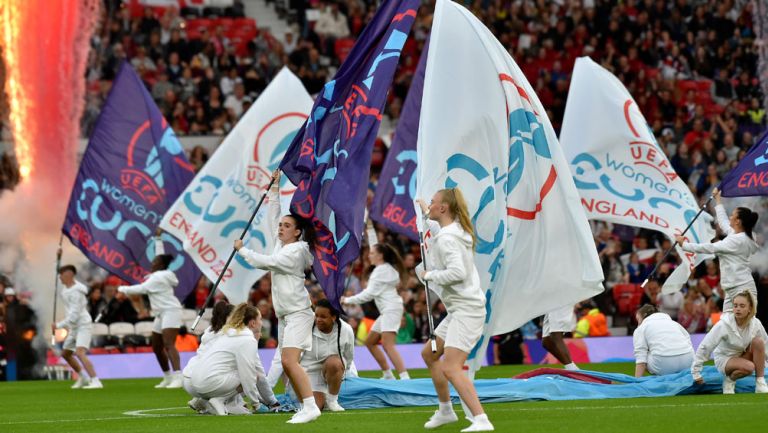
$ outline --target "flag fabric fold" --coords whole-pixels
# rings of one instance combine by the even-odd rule
[[[181,193],[194,176],[194,169],[187,160],[180,143],[152,99],[142,81],[128,64],[123,63],[101,112],[82,159],[71,195],[62,231],[89,259],[104,269],[133,284],[141,282],[148,273],[155,253],[153,236],[165,212]],[[166,252],[175,256],[169,269],[176,273],[180,282],[176,289],[176,296],[183,300],[195,287],[200,275],[190,257],[184,254],[181,243],[168,234],[162,234]]]
[[[768,132],[764,132],[741,160],[738,165],[725,175],[721,183],[720,188],[723,196],[728,197],[757,196],[768,196]]]
[[[313,101],[298,78],[284,67],[273,79],[255,102],[242,117],[194,179],[167,212],[161,223],[162,228],[183,242],[184,249],[210,281],[216,281],[233,249],[233,241],[240,237],[270,181],[272,171],[277,168],[289,144],[307,118]],[[240,255],[236,255],[222,277],[219,287],[231,303],[247,302],[250,287],[267,272],[250,266]],[[275,243],[265,201],[247,232],[244,242],[248,248],[264,253],[272,253]],[[284,176],[281,182],[281,198],[288,202],[295,188]]]
[[[358,257],[360,249],[372,151],[381,119],[381,115],[401,51],[415,19],[419,0],[385,0],[363,31],[334,78],[325,85],[310,112],[310,116],[291,144],[280,167],[297,187],[291,203],[291,211],[312,221],[317,233],[317,243],[314,250],[314,273],[330,302],[336,305],[344,289],[344,269]]]

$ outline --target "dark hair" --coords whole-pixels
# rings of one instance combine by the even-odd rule
[[[644,319],[653,314],[658,312],[658,309],[653,305],[649,304],[645,304],[637,310],[637,314],[643,319]]]
[[[226,323],[228,317],[234,309],[233,305],[228,303],[225,301],[218,301],[214,306],[212,312],[212,316],[210,324],[211,330],[215,333],[220,331]]]
[[[405,279],[407,275],[404,263],[402,258],[395,248],[388,244],[377,243],[372,247],[383,256],[383,260],[387,263],[393,266],[399,275],[401,283],[404,287],[406,281]]]
[[[162,254],[156,256],[155,259],[158,260],[159,264],[159,270],[167,270],[173,260],[173,256],[169,254]]]
[[[740,222],[745,233],[751,238],[753,238],[753,234],[752,231],[756,224],[758,220],[758,214],[754,212],[748,208],[744,207],[737,207],[736,210],[736,215]]]
[[[314,252],[315,246],[317,242],[316,235],[316,231],[312,221],[297,214],[293,212],[287,215],[292,218],[295,223],[297,228],[301,231],[300,238],[304,240],[308,244],[310,251]]]
[[[76,267],[73,265],[64,265],[59,268],[58,273],[61,274],[67,271],[71,271],[75,276],[77,274]]]
[[[342,364],[343,370],[347,370],[346,369],[340,346],[340,334],[342,325],[339,311],[326,299],[321,299],[316,302],[315,306],[315,310],[318,308],[325,308],[329,310],[331,315],[335,317],[335,321],[337,326],[337,346],[338,354]],[[313,325],[313,332],[316,325],[316,321]]]

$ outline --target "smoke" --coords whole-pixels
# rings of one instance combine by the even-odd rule
[[[38,315],[42,330],[49,332],[54,295],[56,255],[64,215],[75,174],[80,118],[84,106],[85,72],[90,40],[99,14],[100,0],[80,0],[73,2],[53,2],[46,0],[7,0],[0,4],[0,41],[6,73],[5,90],[9,102],[11,127],[15,152],[23,179],[15,190],[0,192],[0,214],[4,220],[0,227],[0,271],[11,279],[18,292],[31,291],[31,303]],[[82,263],[85,258],[66,242],[63,262]]]

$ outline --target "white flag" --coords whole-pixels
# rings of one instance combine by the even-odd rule
[[[487,291],[487,318],[483,338],[470,356],[474,368],[478,367],[489,338],[494,335],[512,331],[534,318],[554,309],[589,298],[601,292],[603,275],[592,236],[567,164],[543,107],[521,71],[502,45],[483,24],[462,6],[447,0],[438,0],[434,16],[427,64],[417,147],[418,157],[417,196],[429,200],[437,190],[458,185],[466,197],[478,240],[475,259],[483,287]]]
[[[687,185],[678,176],[655,139],[636,103],[622,83],[612,74],[587,57],[577,59],[570,86],[560,139],[568,160],[588,218],[661,231],[674,241],[674,236],[681,234],[699,210],[696,200]],[[707,257],[684,252],[678,247],[678,252],[684,263],[677,268],[664,285],[663,293],[676,292],[687,282],[691,268]],[[709,242],[715,235],[709,214],[703,213],[685,236],[692,242]]]
[[[277,168],[294,136],[309,115],[313,102],[298,78],[284,67],[240,120],[185,191],[167,212],[159,226],[184,242],[184,248],[204,274],[212,281],[216,280],[233,249],[233,241],[239,238],[270,180],[272,171]],[[265,272],[252,267],[239,256],[235,255],[219,286],[231,303],[246,302],[251,287]],[[274,236],[266,220],[268,206],[264,203],[244,240],[247,247],[260,252],[271,252],[274,247]],[[295,189],[284,175],[281,187],[281,201],[288,202]]]

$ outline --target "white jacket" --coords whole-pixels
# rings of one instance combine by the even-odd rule
[[[759,319],[753,318],[745,328],[738,327],[734,315],[730,313],[723,313],[720,320],[710,331],[698,347],[692,367],[692,375],[694,379],[700,378],[703,363],[707,361],[714,352],[714,358],[723,360],[742,355],[755,337],[761,337],[764,342],[768,342],[768,335]],[[768,343],[765,350],[768,359]]]
[[[225,385],[228,375],[237,374],[244,393],[253,401],[259,401],[268,405],[274,405],[277,401],[266,380],[264,370],[259,357],[258,342],[250,329],[246,328],[241,330],[229,329],[206,345],[205,353],[197,355],[197,360],[191,368],[185,368],[184,375],[189,377],[195,389],[202,394],[213,392]]]
[[[682,355],[688,353],[693,354],[693,348],[689,334],[680,324],[672,320],[668,314],[662,313],[654,313],[644,319],[635,331],[633,335],[634,354],[636,359],[636,363],[647,363],[650,356],[669,356]]]
[[[83,283],[76,280],[72,286],[63,288],[60,293],[64,306],[66,314],[64,319],[56,323],[56,328],[64,328],[71,329],[86,325],[91,325],[92,319],[87,309],[88,302],[87,297],[89,290]]]
[[[300,311],[311,307],[309,295],[305,287],[305,270],[313,264],[313,257],[306,242],[299,241],[284,245],[277,237],[277,227],[280,217],[280,206],[277,191],[271,189],[269,195],[269,219],[274,237],[275,246],[272,254],[263,254],[243,247],[238,252],[250,265],[265,270],[271,271],[272,283],[272,300],[275,314],[280,318],[294,312]]]
[[[304,352],[301,360],[301,364],[308,373],[317,372],[322,370],[323,362],[331,356],[340,355],[345,367],[347,377],[354,376],[358,376],[354,367],[354,349],[355,337],[354,332],[350,325],[341,320],[341,333],[338,332],[338,325],[334,324],[333,328],[330,333],[326,334],[321,331],[314,325],[313,332],[312,350]]]
[[[359,305],[373,300],[380,313],[387,311],[403,312],[403,302],[402,298],[397,291],[397,285],[400,281],[400,276],[396,269],[388,263],[384,263],[376,266],[369,277],[368,284],[365,290],[354,296],[346,298],[346,303]],[[368,229],[368,235],[369,245],[371,248],[378,243],[376,234],[374,229]]]
[[[344,38],[350,35],[350,31],[348,25],[346,16],[339,12],[338,12],[335,18],[330,7],[326,7],[325,11],[321,12],[315,24],[314,30],[318,35],[325,36],[329,36],[335,38]]]
[[[174,294],[174,289],[179,283],[177,277],[172,271],[166,270],[162,270],[149,274],[143,283],[131,286],[119,286],[117,290],[127,295],[147,294],[149,298],[151,309],[155,313],[182,308],[181,304]]]
[[[750,238],[743,232],[736,234],[730,225],[729,219],[722,205],[716,205],[716,222],[726,236],[723,240],[712,243],[685,243],[680,247],[685,251],[699,253],[717,254],[720,264],[721,286],[726,289],[749,283],[754,281],[749,264],[751,255],[758,251],[759,247],[755,241]]]
[[[207,347],[210,346],[213,341],[221,336],[221,332],[213,332],[210,326],[206,328],[201,337],[201,340],[195,355],[189,360],[186,366],[183,371],[183,374],[188,377],[191,377],[191,372],[198,360],[201,355],[205,353]]]
[[[444,227],[440,228],[438,224],[430,221],[430,231],[436,234],[428,253],[429,257],[428,263],[432,265],[423,277],[424,281],[434,282],[438,287],[433,284],[429,286],[441,299],[448,313],[471,316],[485,315],[485,298],[484,291],[480,285],[479,275],[473,260],[472,238],[456,221]]]

